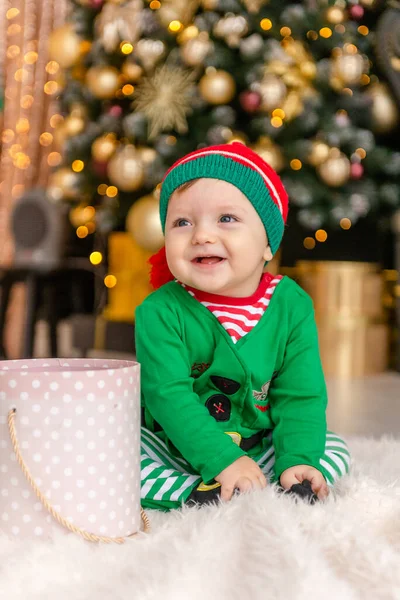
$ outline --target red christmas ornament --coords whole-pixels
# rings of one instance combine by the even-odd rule
[[[110,108],[108,111],[107,110],[108,114],[114,117],[118,118],[122,115],[123,111],[122,107],[118,105],[114,105],[110,107]]]
[[[249,113],[253,113],[257,111],[261,104],[261,95],[254,91],[247,90],[242,92],[239,97],[240,103],[244,110]]]
[[[360,163],[352,163],[350,169],[350,175],[353,180],[356,180],[361,179],[364,173],[364,168],[362,164]]]
[[[364,12],[365,12],[363,7],[359,5],[355,5],[351,7],[349,11],[351,17],[356,20],[360,20],[364,16]]]

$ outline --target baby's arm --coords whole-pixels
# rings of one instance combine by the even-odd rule
[[[299,288],[297,292],[296,304],[293,308],[293,314],[283,361],[277,377],[273,380],[269,392],[272,419],[274,424],[273,439],[276,460],[275,465],[275,476],[278,481],[283,472],[293,467],[306,465],[319,471],[319,461],[324,452],[326,440],[326,408],[327,400],[326,387],[319,354],[318,338],[311,298]]]
[[[160,425],[174,445],[207,483],[239,458],[245,456],[245,452],[227,435],[218,427],[217,423],[194,391],[188,352],[183,342],[180,322],[175,312],[163,302],[159,302],[149,297],[136,311],[136,347],[137,359],[141,366],[141,388],[146,407],[152,416]]]

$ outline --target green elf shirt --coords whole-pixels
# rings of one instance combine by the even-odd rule
[[[284,470],[299,464],[306,464],[319,469],[319,461],[324,451],[326,439],[326,415],[327,393],[319,353],[317,332],[311,298],[292,280],[284,276],[273,294],[268,308],[253,329],[235,343],[214,315],[191,295],[177,282],[170,282],[149,296],[136,311],[136,349],[138,361],[141,365],[141,387],[145,418],[144,425],[166,442],[172,454],[184,457],[205,482],[209,482],[225,468],[243,455],[255,455],[260,452],[262,440],[246,453],[232,438],[247,438],[266,430],[272,430],[275,453],[275,478],[279,479]],[[219,406],[223,408],[223,412],[214,410]]]

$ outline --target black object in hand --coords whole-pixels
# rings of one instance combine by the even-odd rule
[[[294,484],[288,491],[288,493],[294,494],[306,500],[311,504],[314,504],[318,499],[317,495],[313,491],[311,486],[311,482],[308,480],[303,480],[303,483]]]

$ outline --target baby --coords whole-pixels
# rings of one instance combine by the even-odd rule
[[[268,481],[278,482],[285,490],[308,479],[315,494],[323,500],[336,479],[348,472],[350,459],[346,443],[326,428],[326,388],[320,359],[313,307],[310,297],[290,278],[264,273],[264,267],[277,251],[282,239],[288,211],[288,197],[279,177],[261,157],[241,143],[203,148],[178,160],[167,172],[162,183],[160,199],[160,215],[165,235],[165,248],[153,260],[153,280],[167,275],[165,283],[145,300],[136,312],[136,349],[141,368],[143,419],[141,446],[141,494],[143,507],[166,510],[179,507],[184,503],[206,503],[230,499],[234,493],[264,488]]]

